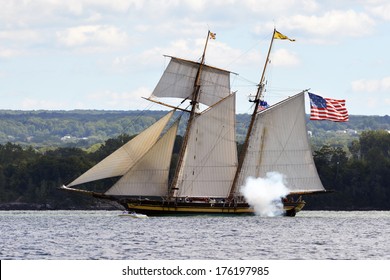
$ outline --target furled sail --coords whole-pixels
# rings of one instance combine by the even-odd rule
[[[245,182],[246,178],[250,176],[255,177],[265,177],[266,173],[274,171],[278,172],[284,175],[289,189],[292,193],[323,191],[324,189],[320,180],[312,157],[311,147],[308,140],[306,126],[305,116],[304,91],[275,105],[266,110],[259,112],[256,116],[255,123],[250,138],[247,152],[238,181],[238,186],[242,186]]]
[[[149,151],[156,142],[169,121],[173,114],[173,110],[158,121],[111,154],[87,171],[80,176],[68,185],[68,187],[73,186],[92,181],[124,175],[147,151]]]
[[[152,96],[159,97],[171,97],[191,100],[191,97],[194,91],[194,86],[197,73],[200,66],[199,63],[172,57],[160,80],[153,91]],[[198,101],[208,106],[211,106],[228,96],[230,93],[230,72],[225,70],[212,67],[206,65],[202,65],[202,70],[199,83],[202,87],[202,91]]]
[[[179,121],[176,121],[175,123],[135,165],[104,194],[109,195],[126,195],[133,196],[137,195],[142,196],[162,196],[167,195],[169,171],[173,147],[176,136]]]
[[[177,185],[178,190],[175,196],[184,197],[225,197],[228,195],[237,165],[237,154],[235,138],[235,95],[234,93],[196,117],[194,121],[193,128],[189,137],[188,145],[184,157],[184,161],[180,169]]]

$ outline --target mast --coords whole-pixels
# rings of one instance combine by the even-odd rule
[[[182,146],[179,155],[179,157],[174,177],[172,183],[168,192],[168,200],[174,196],[176,190],[178,190],[177,186],[179,174],[182,167],[183,162],[186,149],[194,120],[196,113],[196,106],[197,108],[200,92],[200,79],[202,70],[205,60],[205,55],[208,43],[209,37],[210,39],[211,33],[209,29],[207,35],[207,36],[203,52],[199,66],[196,76],[194,84],[194,89],[192,95],[191,101],[190,103],[192,107],[190,113],[189,118],[184,136]]]
[[[246,136],[242,150],[240,153],[240,156],[237,168],[230,192],[227,200],[232,200],[237,188],[237,183],[243,164],[248,148],[249,143],[249,139],[253,128],[257,113],[260,102],[264,97],[263,95],[264,87],[265,74],[267,67],[269,63],[269,58],[273,44],[275,36],[276,29],[274,29],[267,56],[263,69],[262,75],[260,81],[258,85],[256,96],[254,102],[255,106],[252,114],[251,119]]]

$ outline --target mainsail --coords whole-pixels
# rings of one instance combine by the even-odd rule
[[[246,178],[250,176],[255,177],[265,177],[267,172],[271,172],[276,171],[284,175],[291,194],[298,193],[304,193],[321,191],[325,190],[319,178],[312,156],[312,152],[310,144],[308,140],[306,126],[304,96],[304,91],[263,111],[257,113],[252,131],[250,136],[246,155],[239,175],[238,186],[244,185]]]
[[[235,93],[234,93],[196,117],[194,120],[192,132],[189,137],[188,144],[185,153],[183,163],[180,168],[177,186],[178,190],[176,195],[180,197],[226,197],[229,193],[232,181],[236,170],[237,162],[237,157],[235,137]]]
[[[67,185],[68,187],[102,179],[124,175],[145,153],[149,151],[156,142],[169,121],[173,114],[173,110],[158,121],[121,147],[113,153],[108,156],[69,184]]]

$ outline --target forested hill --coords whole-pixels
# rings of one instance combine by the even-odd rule
[[[9,142],[22,145],[39,147],[52,146],[69,146],[88,147],[96,143],[101,143],[110,138],[118,136],[122,134],[133,135],[138,133],[153,123],[165,113],[165,111],[114,111],[92,110],[52,111],[43,110],[35,111],[26,111],[0,110],[0,145]],[[311,135],[320,138],[331,138],[336,135],[346,134],[350,136],[365,130],[390,130],[390,116],[350,116],[350,121],[345,123],[337,123],[325,121],[308,121],[308,130],[311,131]],[[244,138],[246,127],[249,120],[249,115],[243,114],[237,115],[237,139],[240,143]],[[183,133],[182,126],[178,133]]]
[[[161,111],[115,111],[93,110],[53,111],[42,110],[36,111],[22,111],[0,110],[0,144],[10,142],[23,145],[40,146],[60,146],[78,143],[82,146],[87,146],[95,143],[102,142],[110,138],[123,134],[133,135],[138,133],[153,123],[167,112]]]

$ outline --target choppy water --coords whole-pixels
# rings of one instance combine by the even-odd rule
[[[117,211],[0,211],[0,259],[112,259],[116,260],[135,259],[284,259],[390,259],[390,212],[373,211],[365,212],[302,211],[295,217],[279,217],[267,218],[255,216],[235,217],[205,216],[175,217],[152,217],[148,219],[138,219],[119,217]]]

